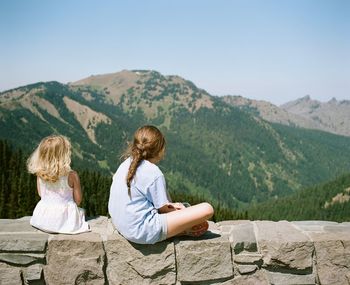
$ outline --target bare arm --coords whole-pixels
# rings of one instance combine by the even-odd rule
[[[39,196],[41,197],[40,187],[39,178],[37,175],[37,191]]]
[[[82,201],[82,197],[83,197],[81,189],[80,180],[78,175],[77,172],[73,171],[69,172],[68,181],[69,186],[73,188],[73,198],[76,204],[79,206]]]

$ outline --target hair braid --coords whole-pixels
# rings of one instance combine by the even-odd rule
[[[126,180],[128,191],[129,197],[131,194],[131,182],[135,175],[138,167],[144,159],[148,160],[156,158],[162,159],[162,151],[164,151],[165,145],[165,139],[162,133],[156,127],[152,126],[143,126],[136,131],[134,135],[134,139],[132,144],[130,144],[123,156],[126,158],[131,156],[132,160],[128,172]]]
[[[137,169],[143,158],[141,152],[136,149],[133,152],[132,159],[127,176],[127,184],[129,197],[131,194],[130,190],[131,184],[131,182],[135,174]]]

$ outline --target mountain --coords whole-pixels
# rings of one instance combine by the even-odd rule
[[[346,100],[338,101],[334,98],[327,102],[321,102],[316,100],[312,100],[309,95],[302,98],[285,104],[280,107],[290,113],[301,117],[311,121],[316,124],[318,129],[341,135],[350,136],[350,100]]]
[[[139,70],[129,71],[125,70],[117,73],[93,76],[68,84],[63,84],[56,82],[40,82],[0,93],[0,128],[1,138],[30,153],[43,137],[53,133],[60,133],[70,137],[73,147],[73,168],[98,170],[108,174],[114,173],[120,162],[119,157],[133,133],[139,126],[146,124],[156,124],[165,134],[167,141],[167,154],[160,166],[165,173],[170,191],[199,195],[208,200],[220,202],[225,206],[242,208],[253,201],[263,201],[271,197],[284,196],[304,187],[327,180],[350,170],[350,138],[344,137],[322,132],[269,123],[255,115],[233,106],[197,87],[193,83],[178,76],[165,76],[155,71]]]
[[[270,122],[309,129],[315,129],[346,136],[350,136],[350,101],[345,100],[341,101],[338,101],[334,98],[328,102],[324,103],[316,100],[312,100],[309,95],[291,102],[285,104],[279,107],[268,102],[264,101],[248,99],[240,96],[233,96],[230,95],[221,97],[222,101],[258,116]]]
[[[248,211],[250,219],[266,219],[279,220],[283,219],[290,220],[329,220],[341,222],[350,220],[350,173],[339,177],[329,182],[301,190],[287,197],[284,197],[280,199],[273,199],[251,207]]]

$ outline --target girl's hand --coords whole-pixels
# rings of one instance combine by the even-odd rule
[[[159,213],[166,213],[178,210],[181,210],[185,208],[185,206],[181,203],[169,203],[165,205],[159,209],[158,208]]]
[[[176,210],[181,210],[185,208],[185,206],[181,203],[172,203],[172,204]]]

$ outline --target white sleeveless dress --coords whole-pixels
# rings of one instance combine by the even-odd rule
[[[39,183],[41,198],[34,210],[30,223],[33,226],[41,230],[51,233],[75,234],[90,231],[89,225],[85,220],[84,210],[77,206],[73,199],[73,189],[68,184],[68,176],[61,176],[57,182],[53,183],[45,181],[40,178],[38,179]]]

